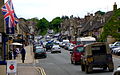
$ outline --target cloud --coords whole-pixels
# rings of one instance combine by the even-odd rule
[[[61,17],[63,15],[69,15],[67,16],[73,15],[78,16],[82,17],[80,16],[84,17],[84,14],[85,16],[88,12],[93,13],[99,10],[106,11],[104,12],[112,10],[114,2],[117,2],[118,6],[119,9],[120,5],[120,1],[118,0],[12,0],[13,2],[14,8],[17,16],[18,14],[20,18],[21,17],[28,18],[38,17],[39,19],[43,17],[45,17],[47,19],[51,20],[56,17],[59,16]],[[6,1],[8,0],[4,0]]]

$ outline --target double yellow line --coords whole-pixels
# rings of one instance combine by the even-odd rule
[[[41,67],[36,67],[36,70],[42,74],[40,75],[46,75],[46,74],[43,68]]]

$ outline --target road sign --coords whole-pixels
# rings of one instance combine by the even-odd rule
[[[17,68],[17,64],[16,60],[8,60],[7,63],[7,73],[16,73]]]

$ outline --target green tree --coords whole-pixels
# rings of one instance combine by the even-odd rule
[[[38,29],[40,30],[40,34],[42,34],[47,31],[48,28],[50,23],[49,22],[49,21],[44,18],[43,18],[39,20],[37,24]]]
[[[60,31],[59,27],[60,29],[60,24],[62,21],[63,20],[59,17],[54,18],[50,23],[52,23],[50,25],[52,26],[49,26],[55,30],[55,32],[59,32]]]
[[[116,39],[116,40],[120,40],[120,9],[119,9],[115,11],[113,11],[113,14],[110,20],[105,24],[103,28],[104,28],[104,32],[102,32],[100,39],[100,41],[105,41],[108,35],[109,35]]]

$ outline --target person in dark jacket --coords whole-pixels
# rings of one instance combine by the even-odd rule
[[[25,47],[22,47],[21,52],[22,59],[21,57],[22,60],[22,63],[24,63],[26,52],[24,48]]]
[[[8,53],[10,61],[11,59],[12,61],[12,53],[11,49]]]
[[[16,59],[17,55],[17,53],[15,49],[13,51],[14,59]]]

